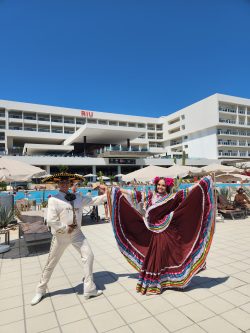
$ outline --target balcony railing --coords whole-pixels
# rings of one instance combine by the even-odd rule
[[[48,132],[46,133],[50,132],[50,129],[44,128],[38,128],[38,131],[41,132]]]
[[[42,117],[38,117],[38,121],[45,121],[49,122],[50,120],[50,118]]]
[[[23,128],[21,127],[13,126],[9,126],[9,129],[12,130],[23,130]]]
[[[236,121],[235,120],[227,119],[223,119],[221,118],[220,117],[219,122],[223,123],[236,124]]]
[[[148,149],[144,147],[136,146],[132,146],[128,147],[124,146],[117,145],[119,146],[107,146],[98,150],[98,153],[101,153],[109,151],[132,152],[144,152],[148,151]]]
[[[23,119],[22,115],[13,115],[9,114],[9,118],[19,119]]]
[[[219,140],[218,143],[220,145],[230,145],[231,146],[232,145],[237,146],[237,141],[223,141]]]
[[[32,127],[26,127],[25,126],[24,131],[37,131],[37,129]]]
[[[233,109],[225,107],[219,107],[219,111],[221,111],[231,113],[236,113],[236,109]]]

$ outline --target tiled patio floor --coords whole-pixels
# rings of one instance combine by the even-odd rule
[[[125,260],[118,250],[115,242],[110,224],[89,225],[82,228],[91,245],[95,256],[94,273],[95,281],[99,288],[104,290],[104,294],[100,297],[84,301],[81,282],[82,274],[81,261],[78,253],[71,246],[67,249],[56,269],[49,284],[49,292],[44,300],[36,306],[30,306],[30,301],[34,294],[35,287],[39,280],[42,268],[47,258],[47,253],[37,253],[29,254],[22,241],[17,241],[14,231],[11,236],[14,240],[10,251],[1,256],[0,262],[0,333],[33,333],[40,332],[55,333],[59,332],[68,333],[117,332],[122,333],[133,332],[140,333],[153,332],[157,333],[164,332],[192,333],[205,332],[250,332],[250,218],[243,220],[233,221],[227,220],[223,223],[217,223],[216,232],[211,250],[207,262],[207,269],[194,278],[190,286],[184,291],[176,291],[168,290],[159,296],[143,296],[135,292],[136,280],[137,275]]]

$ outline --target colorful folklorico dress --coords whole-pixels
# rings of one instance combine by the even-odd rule
[[[189,193],[185,190],[181,190],[176,193],[163,196],[150,192],[146,195],[142,192],[132,191],[124,196],[118,188],[113,188],[109,199],[109,203],[112,214],[112,226],[119,249],[129,262],[139,273],[139,278],[136,289],[143,294],[159,294],[165,288],[185,288],[189,283],[194,275],[205,268],[205,261],[211,245],[215,226],[215,203],[211,177],[204,177]]]

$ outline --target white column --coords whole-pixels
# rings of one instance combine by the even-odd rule
[[[48,165],[46,165],[45,168],[47,174],[50,174],[50,166]]]
[[[117,174],[121,174],[121,166],[119,165],[117,165]]]

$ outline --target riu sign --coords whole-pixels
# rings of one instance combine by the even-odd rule
[[[81,116],[83,117],[92,118],[93,116],[93,112],[91,111],[86,111],[82,110],[81,112]]]

